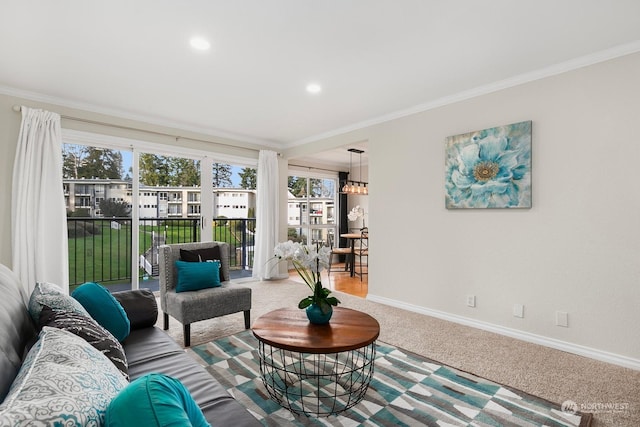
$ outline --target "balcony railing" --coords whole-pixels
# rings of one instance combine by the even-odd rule
[[[67,218],[68,230],[69,266],[70,287],[86,282],[115,283],[131,283],[131,257],[132,229],[131,218]],[[201,230],[199,218],[141,218],[138,232],[139,240],[139,277],[145,279],[158,276],[158,246],[165,244],[195,242],[200,241]],[[251,270],[253,266],[255,219],[238,219],[218,218],[214,220],[212,240],[227,242],[230,247],[230,267],[233,276],[234,271]]]

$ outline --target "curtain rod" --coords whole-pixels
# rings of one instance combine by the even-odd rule
[[[176,142],[180,139],[221,145],[255,152],[259,152],[259,149],[252,148],[234,145],[229,143],[219,142],[195,138],[185,137],[157,131],[140,129],[133,127],[86,119],[60,114],[61,118],[78,122],[98,125],[120,129],[133,131],[175,138]],[[14,112],[21,112],[22,107],[18,105],[12,107]],[[277,153],[278,157],[282,157],[282,153]]]
[[[292,164],[290,162],[289,166],[291,166],[303,168],[311,170],[311,169],[318,170],[326,171],[331,172],[345,172],[339,170],[329,169],[316,167],[304,165]]]

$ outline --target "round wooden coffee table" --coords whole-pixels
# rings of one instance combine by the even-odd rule
[[[379,335],[379,323],[370,315],[351,309],[336,307],[328,325],[316,325],[309,323],[304,310],[288,308],[272,311],[258,318],[253,325],[252,330],[259,343],[260,370],[265,387],[272,399],[293,413],[320,416],[335,414],[350,408],[362,400],[368,388],[374,370],[375,342]]]

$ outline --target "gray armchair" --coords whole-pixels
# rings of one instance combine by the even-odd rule
[[[229,282],[229,244],[222,242],[199,242],[181,244],[163,245],[159,247],[160,298],[164,319],[164,329],[167,330],[169,326],[169,316],[173,317],[183,325],[184,341],[184,347],[190,346],[190,327],[191,323],[243,311],[245,328],[250,329],[251,288]],[[221,275],[222,285],[218,287],[185,292],[176,292],[177,276],[175,261],[180,259],[180,248],[191,251],[214,247],[220,246]]]

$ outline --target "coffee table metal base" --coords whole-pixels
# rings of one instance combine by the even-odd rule
[[[357,349],[336,353],[325,354],[303,353],[280,349],[259,341],[260,368],[263,382],[272,399],[293,413],[317,416],[327,416],[339,413],[354,406],[363,399],[368,388],[374,370],[375,350],[375,342]]]

